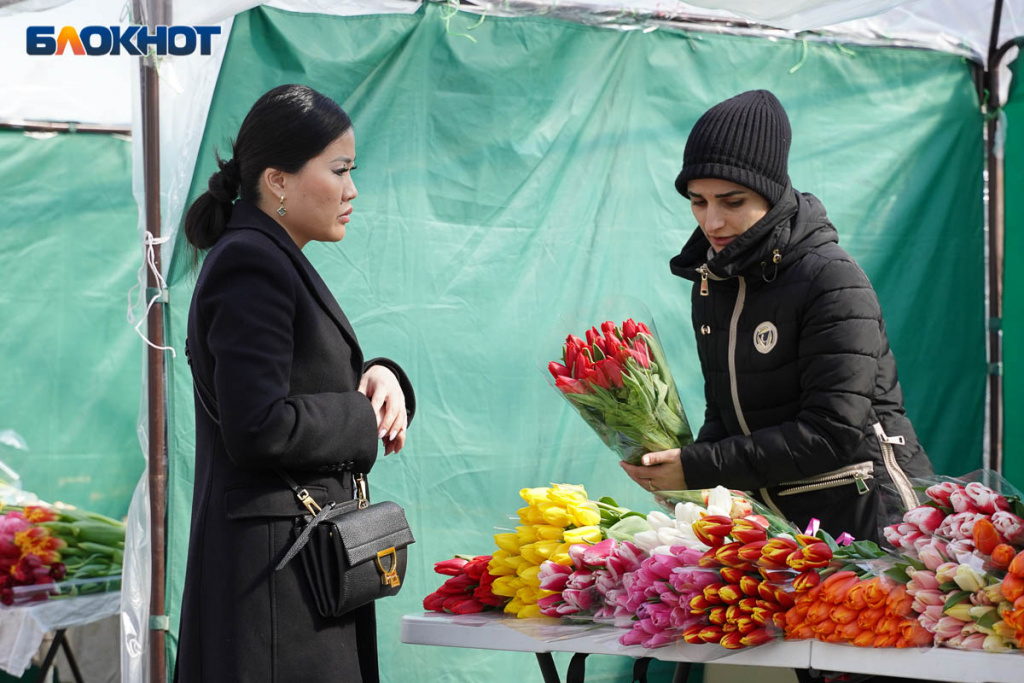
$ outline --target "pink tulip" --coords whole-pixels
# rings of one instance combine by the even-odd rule
[[[628,646],[641,644],[647,637],[643,630],[635,627],[634,628],[624,633],[619,639],[620,644]]]
[[[564,589],[571,573],[572,573],[572,568],[549,561],[545,561],[541,566],[538,576],[540,583],[540,588],[544,590],[561,592]]]
[[[972,555],[975,550],[973,540],[969,539],[953,540],[947,546],[946,552],[949,557],[962,563],[967,561],[967,557]]]
[[[1010,544],[1018,546],[1024,545],[1024,520],[1010,512],[1001,510],[992,514],[991,520],[996,529],[1003,538]]]
[[[963,488],[951,482],[944,482],[930,487],[926,490],[926,495],[932,500],[944,507],[952,507],[950,500],[951,494]]]
[[[566,588],[563,593],[567,590],[582,590],[592,587],[596,579],[592,571],[585,569],[581,569],[573,572],[569,575],[566,584]]]
[[[948,545],[938,539],[933,538],[929,543],[918,548],[918,557],[925,565],[928,570],[934,571],[945,562],[947,561],[945,554]]]
[[[965,490],[966,494],[972,501],[979,511],[990,514],[999,511],[1007,511],[1010,507],[1009,503],[1005,497],[997,493],[990,488],[978,482],[973,482],[966,485]]]
[[[933,534],[947,516],[944,512],[937,508],[926,505],[909,510],[903,515],[904,522],[915,525],[922,533]]]
[[[913,610],[919,614],[924,613],[927,606],[944,605],[947,596],[945,593],[936,589],[929,590],[919,590],[914,592]]]
[[[974,633],[964,637],[959,646],[959,649],[968,650],[982,650],[987,636],[983,633]]]
[[[960,636],[965,623],[953,617],[946,616],[938,620],[934,632],[937,640],[948,640]]]
[[[920,570],[910,567],[907,572],[911,579],[907,586],[909,592],[915,592],[921,590],[934,590],[938,588],[939,584],[935,576],[934,571],[924,570]]]
[[[589,546],[581,543],[571,545],[568,550],[568,554],[574,565],[577,569],[581,569],[585,566],[584,559],[584,555]]]
[[[582,561],[584,565],[594,567],[604,567],[609,559],[617,550],[617,541],[609,538],[596,544],[586,547],[582,555]]]
[[[959,563],[955,562],[945,562],[940,565],[934,570],[936,578],[940,585],[954,580]]]
[[[988,516],[975,511],[962,511],[946,517],[936,531],[938,535],[945,537],[959,540],[972,539],[974,523],[978,520]]]
[[[974,512],[979,511],[975,504],[973,499],[969,496],[964,488],[958,486],[958,489],[951,494],[949,499],[955,513]]]
[[[591,590],[569,589],[562,590],[562,599],[566,604],[571,606],[578,612],[585,612],[594,606],[596,591]]]

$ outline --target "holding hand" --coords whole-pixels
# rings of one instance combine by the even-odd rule
[[[408,421],[405,398],[398,379],[392,371],[381,365],[372,365],[363,375],[357,390],[368,397],[375,412],[378,430],[378,436],[384,443],[384,456],[399,452],[404,446]]]
[[[642,458],[642,465],[631,465],[623,461],[619,464],[631,479],[648,491],[663,491],[686,490],[686,483],[681,464],[681,448],[647,453]]]

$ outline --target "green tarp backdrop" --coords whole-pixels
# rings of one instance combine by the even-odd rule
[[[126,322],[127,294],[135,282],[141,254],[137,233],[138,211],[132,192],[131,142],[126,138],[91,134],[29,134],[0,130],[0,186],[4,187],[0,231],[0,431],[12,430],[23,438],[28,451],[0,444],[0,459],[21,475],[23,487],[48,501],[62,501],[119,518],[124,515],[145,463],[136,434],[142,373],[141,340]]]
[[[403,594],[378,607],[382,671],[386,681],[411,680],[521,680],[533,663],[522,655],[475,651],[443,651],[398,643],[400,614],[421,611],[421,598],[441,583],[431,564],[455,553],[490,553],[494,527],[512,528],[520,487],[566,482],[585,484],[593,498],[608,494],[643,510],[652,504],[619,470],[615,458],[547,383],[539,368],[561,350],[545,341],[576,330],[554,329],[559,315],[584,310],[599,324],[603,298],[621,293],[642,300],[654,314],[690,419],[698,428],[703,414],[701,383],[689,321],[689,284],[670,275],[668,265],[696,225],[686,202],[673,188],[688,130],[706,107],[745,89],[774,90],[790,113],[794,134],[790,165],[794,186],[822,198],[845,246],[868,272],[880,296],[912,419],[939,471],[955,475],[981,467],[986,379],[982,191],[982,121],[970,66],[959,57],[925,51],[659,31],[618,31],[544,18],[485,18],[459,14],[446,26],[443,7],[429,5],[416,14],[340,18],[255,9],[235,18],[189,197],[202,191],[214,166],[214,148],[229,156],[231,139],[252,102],[270,87],[291,81],[309,84],[340,101],[355,121],[360,195],[344,242],[305,248],[355,326],[367,355],[389,355],[403,364],[416,385],[419,409],[404,453],[379,461],[371,476],[375,496],[401,502],[417,535]],[[183,580],[192,486],[193,404],[190,374],[181,354],[171,365],[169,595],[172,624]],[[180,240],[172,263],[168,341],[181,350],[193,275]]]
[[[1024,238],[1024,197],[1020,191],[1024,186],[1024,85],[1020,83],[1021,69],[1019,58],[1011,66],[1013,77],[1008,101],[1004,108],[1007,132],[1005,146],[1005,243],[1003,319],[1004,397],[1004,472],[1007,478],[1019,486],[1024,485],[1024,355]]]

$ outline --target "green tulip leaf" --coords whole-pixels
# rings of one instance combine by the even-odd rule
[[[969,591],[964,591],[962,590],[950,595],[943,607],[943,611],[945,611],[969,598],[972,593]]]

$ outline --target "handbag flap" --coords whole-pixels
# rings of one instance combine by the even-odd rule
[[[376,557],[378,552],[393,547],[397,550],[415,542],[402,507],[391,501],[385,501],[368,506],[362,510],[357,510],[331,518],[331,522],[339,529],[340,537],[350,566],[356,565]]]

